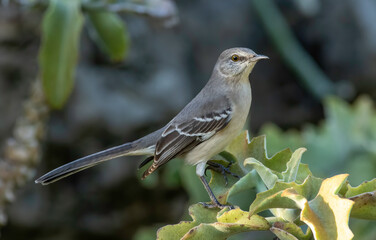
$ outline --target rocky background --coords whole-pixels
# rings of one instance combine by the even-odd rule
[[[64,110],[52,112],[48,122],[47,134],[43,146],[43,157],[34,176],[38,176],[60,165],[85,155],[132,140],[158,128],[169,121],[207,82],[218,55],[225,49],[237,46],[247,47],[270,57],[269,61],[260,62],[254,70],[250,78],[253,90],[253,104],[248,128],[256,135],[263,123],[273,122],[284,129],[301,128],[304,123],[318,124],[324,117],[322,104],[302,82],[274,46],[251,1],[183,0],[176,2],[179,15],[179,24],[169,28],[151,18],[128,14],[123,14],[131,40],[130,54],[124,62],[113,64],[89,41],[87,31],[82,36],[79,64],[74,92]],[[32,180],[16,192],[16,199],[7,209],[8,224],[2,229],[2,239],[141,239],[147,231],[155,232],[154,227],[178,222],[186,212],[189,196],[181,186],[170,187],[161,182],[151,185],[140,182],[137,167],[142,158],[128,158],[115,160],[73,176],[55,184],[44,187],[34,184]],[[376,99],[376,3],[371,0],[321,0],[299,1],[277,0],[276,3],[298,41],[328,77],[351,103],[357,95],[366,94]],[[38,73],[37,55],[40,42],[40,26],[43,10],[39,8],[31,9],[12,2],[8,4],[0,4],[0,148],[12,133],[15,122],[22,110],[22,103],[29,95],[29,90]]]

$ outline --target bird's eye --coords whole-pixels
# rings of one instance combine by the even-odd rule
[[[240,59],[238,55],[235,54],[231,56],[231,60],[234,62],[236,62]]]

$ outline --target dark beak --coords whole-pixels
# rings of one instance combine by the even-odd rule
[[[269,59],[269,57],[264,55],[256,55],[249,60],[254,61],[258,61],[262,59]]]

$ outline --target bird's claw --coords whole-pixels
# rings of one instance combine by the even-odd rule
[[[228,208],[231,210],[235,209],[235,207],[231,205],[225,205],[218,203],[212,203],[200,202],[198,203],[202,205],[206,208],[212,209],[213,208],[217,208],[221,209]]]
[[[209,161],[207,162],[208,166],[205,169],[205,174],[206,176],[206,171],[209,169],[221,174],[222,174],[225,180],[225,184],[227,187],[228,183],[228,179],[227,174],[229,174],[236,178],[240,179],[240,177],[236,174],[232,173],[230,170],[230,168],[232,164],[232,162],[229,163],[227,167],[225,167],[221,164],[215,162]]]

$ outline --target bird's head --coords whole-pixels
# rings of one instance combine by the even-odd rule
[[[248,76],[257,62],[262,59],[268,59],[268,57],[263,55],[259,55],[250,49],[246,48],[232,48],[228,49],[221,53],[216,64],[216,67],[220,74],[229,77],[234,77],[240,75],[244,75]]]

